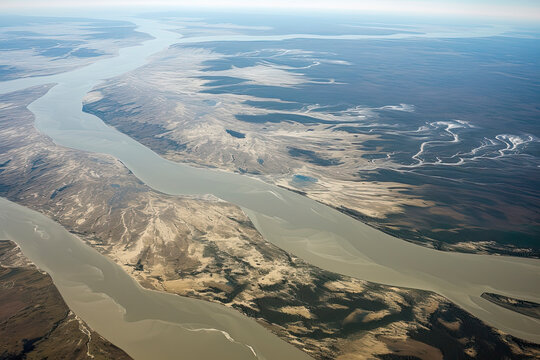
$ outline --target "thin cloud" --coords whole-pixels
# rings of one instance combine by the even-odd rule
[[[439,0],[415,0],[411,1],[397,0],[381,0],[377,1],[355,0],[271,0],[251,1],[243,0],[201,0],[196,2],[183,0],[91,0],[1,0],[0,9],[23,10],[42,8],[76,8],[123,7],[132,9],[138,7],[152,8],[161,7],[190,7],[216,9],[232,8],[247,9],[274,9],[282,11],[295,9],[314,10],[339,10],[415,15],[446,15],[476,17],[486,17],[510,19],[540,20],[540,2],[537,3],[525,0],[508,1],[504,0],[487,2],[482,0],[461,1]]]

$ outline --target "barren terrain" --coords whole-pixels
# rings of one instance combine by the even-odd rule
[[[302,94],[302,89],[317,85],[316,90],[337,85],[329,80],[311,78],[303,73],[304,68],[281,65],[286,61],[315,65],[325,63],[346,67],[351,65],[328,54],[294,49],[264,49],[252,52],[221,53],[212,47],[221,45],[182,45],[178,44],[154,56],[148,64],[132,72],[109,80],[95,88],[85,99],[84,109],[170,160],[197,166],[212,167],[257,177],[267,182],[293,190],[332,207],[390,234],[418,244],[443,250],[538,257],[534,240],[539,224],[537,212],[536,190],[520,189],[516,192],[514,185],[503,186],[499,184],[478,186],[471,180],[457,180],[452,184],[445,170],[429,170],[417,180],[410,171],[423,166],[456,169],[460,163],[444,163],[441,159],[430,162],[423,158],[434,157],[428,150],[442,144],[451,145],[459,141],[460,131],[471,131],[475,126],[460,120],[431,122],[416,129],[403,129],[385,122],[414,114],[415,107],[408,104],[387,105],[379,107],[358,106],[337,111],[317,104],[308,105],[280,99],[281,94]],[[458,153],[462,162],[477,163],[476,153],[490,147],[490,153],[482,156],[494,161],[487,166],[499,166],[499,157],[519,156],[520,149],[510,143],[522,139],[504,135],[472,150],[468,160],[464,150]],[[392,144],[420,142],[418,152],[402,164],[393,158],[403,156],[400,151],[388,151],[389,137],[395,137]],[[241,67],[225,66],[237,58],[256,65]],[[522,141],[534,144],[537,140],[531,137]],[[383,176],[384,171],[395,171],[392,176]],[[459,177],[465,172],[456,170]],[[250,92],[262,95],[246,95]]]
[[[87,153],[57,146],[34,128],[32,115],[25,106],[48,90],[47,85],[0,96],[0,195],[45,214],[119,264],[145,287],[215,302],[232,307],[254,318],[284,339],[318,359],[355,359],[379,357],[406,356],[424,359],[441,358],[491,358],[496,355],[505,358],[532,358],[538,355],[538,346],[521,341],[489,327],[438,295],[428,292],[380,285],[324,271],[290,255],[264,240],[240,208],[215,198],[171,196],[154,191],[143,184],[118,161],[109,156]]]

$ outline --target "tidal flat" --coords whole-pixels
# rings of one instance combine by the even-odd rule
[[[248,315],[264,319],[263,323],[287,341],[317,358],[334,357],[364,350],[383,356],[414,347],[410,356],[437,354],[437,346],[423,332],[426,327],[439,335],[471,339],[460,345],[449,339],[442,341],[464,355],[472,348],[490,353],[490,344],[501,344],[497,351],[521,351],[514,356],[535,356],[535,345],[527,343],[519,349],[511,342],[524,342],[498,332],[438,295],[428,292],[375,284],[358,279],[377,279],[392,285],[416,286],[440,292],[489,323],[527,337],[534,333],[534,322],[519,316],[520,328],[516,328],[504,311],[493,310],[484,302],[475,303],[486,283],[486,274],[480,270],[472,279],[465,273],[474,256],[451,255],[415,246],[387,236],[313,201],[248,177],[186,166],[164,160],[147,148],[102,123],[100,119],[81,112],[80,99],[94,86],[96,70],[103,70],[103,77],[139,64],[144,53],[163,46],[162,39],[147,46],[120,57],[63,77],[41,79],[59,84],[51,88],[36,88],[37,94],[13,93],[3,98],[5,147],[2,160],[2,188],[8,198],[35,209],[54,219],[120,265],[144,286],[229,305]],[[493,257],[474,257],[476,268],[489,269],[492,265],[512,275],[491,280],[493,286],[521,297],[536,298],[538,289],[521,289],[512,276],[518,273],[535,281],[535,263],[524,259],[497,259]],[[464,265],[454,278],[446,279],[449,263]],[[36,127],[53,138],[54,142],[33,129],[31,114],[25,110],[29,108],[36,116]],[[381,251],[388,245],[404,256],[401,260]],[[410,269],[410,259],[421,259],[424,253],[433,263],[419,262]],[[261,289],[253,286],[253,276],[269,287]],[[329,272],[328,268],[355,275],[357,279]],[[338,322],[325,322],[330,307]],[[302,258],[321,265],[325,270],[309,265]],[[116,221],[108,222],[103,214],[110,214]],[[478,339],[475,333],[487,334],[487,339]],[[14,118],[27,120],[22,123],[9,122]],[[110,64],[123,63],[118,70]],[[241,209],[220,199],[241,205]],[[395,334],[399,334],[389,339],[388,330]],[[296,280],[282,284],[284,278]],[[175,256],[163,256],[172,250]],[[276,267],[273,259],[284,265]],[[487,316],[485,309],[496,315]]]

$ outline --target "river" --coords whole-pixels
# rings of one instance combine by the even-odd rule
[[[217,304],[144,289],[121,268],[50,219],[36,212],[0,197],[0,238],[13,240],[20,246],[23,253],[41,269],[51,274],[55,283],[69,307],[95,330],[136,359],[245,359],[310,359],[307,355],[272,334],[253,320],[230,308]]]
[[[0,83],[2,93],[40,84],[57,83],[48,93],[31,104],[28,108],[36,115],[36,127],[60,145],[88,151],[109,154],[120,160],[140,179],[154,189],[171,194],[211,194],[242,207],[266,239],[287,251],[321,268],[379,283],[432,290],[446,297],[490,325],[524,339],[540,343],[540,321],[495,305],[479,296],[487,291],[532,301],[540,302],[540,261],[535,259],[442,252],[412,244],[383,233],[328,207],[295,193],[270,185],[251,177],[217,170],[198,168],[168,161],[134,140],[103,123],[99,118],[82,112],[82,99],[100,80],[119,75],[145,64],[148,57],[174,43],[188,42],[193,44],[194,39],[183,39],[151,22],[135,19],[140,31],[152,34],[156,38],[138,46],[121,49],[119,55],[70,72],[48,77],[23,79]]]

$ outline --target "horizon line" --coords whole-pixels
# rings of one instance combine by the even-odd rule
[[[481,6],[469,3],[440,3],[417,1],[382,0],[374,4],[362,1],[353,3],[345,0],[335,0],[331,3],[324,1],[295,2],[294,4],[285,0],[275,0],[271,3],[263,2],[255,4],[246,0],[229,0],[226,5],[216,0],[198,0],[196,5],[182,1],[160,0],[149,3],[147,0],[95,0],[90,3],[65,0],[54,0],[44,3],[37,0],[4,0],[0,5],[0,9],[4,10],[21,11],[25,13],[40,10],[56,11],[54,10],[74,11],[80,9],[96,10],[103,9],[113,9],[146,10],[151,8],[157,11],[176,9],[186,9],[208,11],[269,11],[281,13],[298,10],[310,12],[330,11],[334,13],[351,12],[358,14],[371,14],[425,17],[429,16],[476,19],[486,19],[534,21],[540,21],[540,6],[515,6],[496,5]]]

